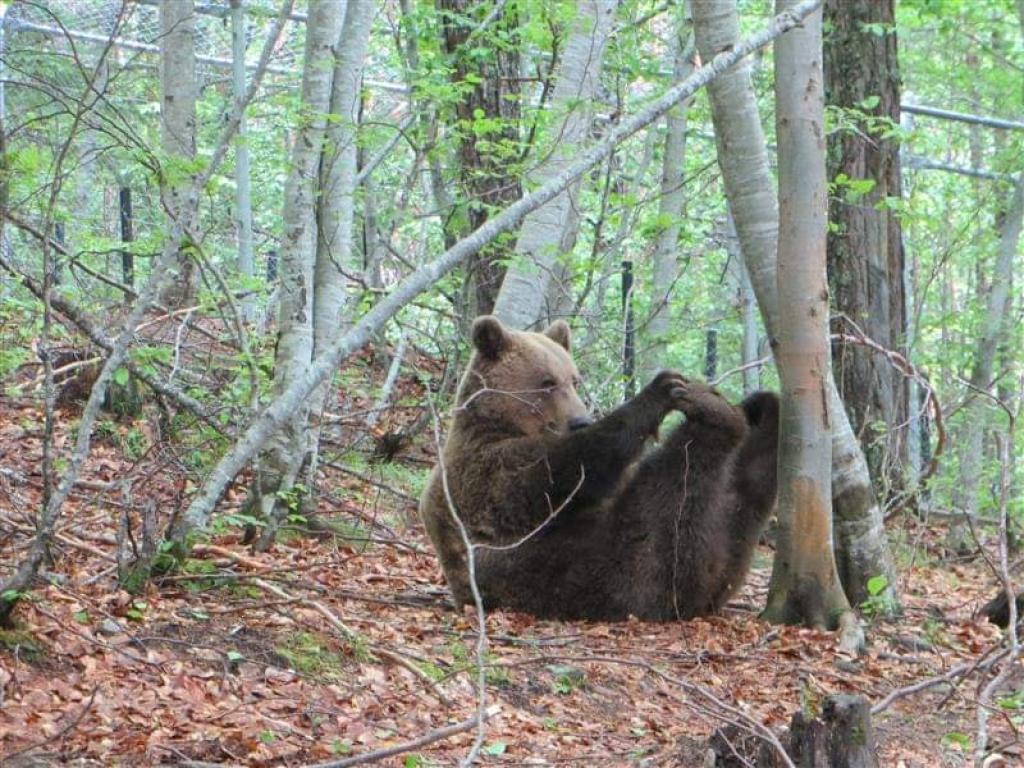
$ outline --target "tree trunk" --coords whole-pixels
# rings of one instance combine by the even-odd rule
[[[642,359],[645,378],[650,378],[665,366],[667,343],[673,330],[671,320],[670,299],[678,278],[678,241],[686,197],[684,189],[687,116],[688,103],[684,102],[666,115],[666,135],[664,147],[658,218],[659,232],[652,260],[651,291],[651,312],[647,327],[648,345]],[[694,49],[691,26],[683,11],[673,40],[672,56],[673,80],[677,82],[687,77],[693,70]]]
[[[510,172],[510,160],[518,156],[520,109],[520,45],[518,40],[519,16],[515,5],[482,3],[472,0],[437,0],[437,7],[442,15],[442,45],[454,65],[450,79],[461,89],[462,97],[455,107],[458,125],[461,199],[468,201],[466,208],[449,217],[455,239],[464,236],[484,223],[493,210],[502,208],[521,197],[521,185],[517,176]],[[465,271],[467,307],[473,316],[491,313],[505,273],[503,258],[508,255],[508,244],[496,243],[470,258]],[[503,34],[506,38],[501,46],[476,40],[481,35]],[[479,135],[473,128],[480,120],[495,127]],[[480,33],[476,31],[486,18],[488,27]]]
[[[820,716],[809,716],[802,711],[793,714],[789,733],[783,740],[790,764],[805,768],[877,768],[876,743],[871,718],[870,703],[863,696],[837,694],[828,696],[823,701]],[[751,731],[731,723],[714,731],[709,741],[709,755],[704,764],[718,768],[739,768],[743,766],[755,766],[759,768],[780,768],[787,763],[767,741]]]
[[[186,230],[191,230],[194,214],[185,204],[185,197],[195,178],[186,166],[194,161],[196,154],[196,130],[195,23],[194,0],[160,3],[161,147],[166,156],[162,182],[164,203],[172,220],[181,215],[189,216],[190,220],[185,223]],[[166,254],[171,258],[171,273],[161,290],[159,301],[169,308],[182,307],[193,301],[198,283],[198,271],[195,262],[185,248],[178,247],[168,235],[165,249],[175,248],[175,252]],[[171,220],[167,227],[168,234],[174,227]]]
[[[334,67],[330,105],[331,118],[326,130],[319,171],[319,189],[315,199],[317,217],[313,293],[313,358],[321,353],[340,330],[351,326],[360,286],[345,275],[360,276],[363,272],[354,240],[354,219],[357,164],[357,141],[361,79],[375,8],[373,0],[348,0]],[[320,419],[330,387],[329,381],[317,388],[308,400],[309,428],[303,440],[309,451],[302,472],[302,509],[311,515],[316,509],[316,475],[319,453]],[[277,526],[271,521],[264,530],[259,542],[261,547],[269,547]]]
[[[773,341],[777,336],[779,306],[776,277],[776,251],[778,232],[778,212],[764,136],[751,79],[749,62],[745,60],[708,85],[723,182],[745,262],[768,337]],[[840,575],[850,600],[856,605],[868,597],[867,580],[879,575],[886,577],[885,603],[896,609],[895,572],[884,530],[882,512],[875,498],[868,469],[833,382],[828,388],[832,428],[832,501],[835,526],[835,545]],[[740,35],[735,0],[693,0],[695,39],[704,62],[737,44]]]
[[[899,216],[885,203],[902,198],[898,139],[882,135],[890,127],[871,128],[871,121],[886,118],[898,126],[900,114],[900,86],[893,0],[826,0],[825,17],[829,29],[824,52],[826,103],[845,110],[855,126],[829,135],[828,179],[837,185],[837,194],[831,201],[828,246],[829,283],[835,312],[844,313],[881,346],[905,353],[906,317],[903,290],[904,254]],[[866,456],[871,474],[881,488],[898,488],[907,443],[901,425],[908,421],[908,380],[882,356],[863,346],[836,343],[833,348],[833,369],[840,395]],[[874,184],[865,192],[853,185],[862,181]],[[867,115],[862,119],[853,118],[856,111]],[[839,319],[837,331],[845,327]]]
[[[301,126],[292,149],[290,171],[286,182],[283,214],[283,235],[279,260],[278,334],[274,368],[274,394],[279,395],[307,370],[313,359],[314,277],[317,243],[316,203],[319,185],[319,162],[325,134],[335,59],[334,48],[338,43],[345,7],[343,3],[325,2],[313,4],[307,24],[301,97]],[[295,482],[301,470],[310,459],[313,448],[308,427],[309,405],[307,400],[286,424],[269,439],[260,458],[255,497],[271,532],[284,514],[296,506]]]
[[[742,369],[743,392],[746,396],[760,388],[760,374],[761,366],[755,364],[760,357],[759,346],[760,339],[757,318],[757,303],[739,244],[733,219],[730,213],[726,215],[725,240],[730,268],[735,282],[735,300],[740,312],[742,331],[740,362]]]
[[[239,125],[238,140],[235,144],[235,219],[238,250],[238,271],[245,281],[244,289],[247,295],[242,299],[242,311],[245,319],[250,322],[255,314],[254,287],[254,275],[252,217],[250,186],[250,171],[248,138],[243,110]],[[230,0],[232,44],[232,90],[236,108],[244,98],[246,89],[245,59],[246,47],[246,29],[245,12],[241,0]]]
[[[1009,290],[1013,280],[1013,263],[1017,253],[1024,215],[1024,177],[1020,177],[1015,183],[1008,207],[997,215],[999,234],[999,252],[986,299],[986,309],[977,349],[973,361],[970,381],[971,387],[965,407],[958,478],[953,495],[954,508],[964,516],[951,527],[946,544],[958,552],[972,551],[973,547],[969,533],[968,520],[976,515],[978,492],[982,468],[984,427],[986,423],[985,412],[990,403],[979,393],[991,392],[995,358],[1005,326],[1010,300]]]
[[[618,0],[581,0],[565,47],[551,101],[551,109],[557,114],[566,114],[558,135],[558,144],[552,148],[551,156],[528,178],[533,186],[540,186],[564,172],[578,155],[580,145],[585,142],[591,125],[591,102],[595,94],[604,50],[614,18]],[[494,312],[505,324],[518,329],[527,329],[539,323],[543,318],[547,285],[558,255],[558,247],[563,237],[565,222],[574,201],[569,191],[563,191],[550,202],[528,215],[522,224],[515,248],[515,260],[507,270],[495,303]]]
[[[780,37],[775,44],[776,127],[778,144],[779,212],[777,275],[779,306],[775,351],[782,388],[780,422],[778,528],[777,546],[765,615],[770,621],[836,628],[838,616],[851,610],[837,574],[832,544],[831,485],[831,400],[828,393],[829,349],[829,314],[826,270],[827,186],[825,168],[824,100],[821,54],[822,12],[816,10],[801,26]],[[776,0],[779,13],[792,5],[792,0]]]

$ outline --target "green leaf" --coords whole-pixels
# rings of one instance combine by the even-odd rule
[[[76,622],[82,624],[89,624],[91,619],[87,610],[81,610],[74,613],[73,617]]]
[[[942,741],[946,745],[958,747],[962,749],[966,749],[970,747],[970,737],[963,733],[954,731],[948,733],[943,736]]]
[[[496,741],[484,746],[481,750],[483,754],[496,756],[504,754],[507,749],[507,743],[500,741]]]
[[[124,368],[119,368],[113,373],[113,378],[116,384],[123,387],[128,385],[130,377],[128,370]]]
[[[888,578],[884,575],[877,575],[868,579],[867,584],[867,589],[870,595],[875,596],[879,596],[888,586]]]

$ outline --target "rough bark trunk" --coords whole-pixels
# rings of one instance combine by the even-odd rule
[[[306,371],[313,359],[314,275],[317,242],[316,203],[319,181],[319,160],[324,142],[335,60],[335,51],[344,17],[345,4],[326,2],[313,4],[307,21],[301,100],[301,125],[292,150],[291,167],[286,183],[283,213],[283,235],[279,260],[278,334],[274,368],[274,393],[278,396]],[[254,498],[270,528],[295,505],[294,486],[301,470],[309,460],[313,448],[308,427],[309,404],[305,403],[288,423],[268,439],[259,461]]]
[[[456,212],[450,219],[456,239],[476,229],[484,223],[493,210],[503,208],[521,196],[521,183],[509,166],[518,155],[520,111],[520,60],[518,36],[519,17],[515,7],[502,3],[495,7],[475,0],[437,0],[437,8],[442,14],[442,43],[454,66],[450,79],[462,89],[462,97],[455,107],[458,127],[461,199],[468,201],[465,210]],[[508,254],[508,244],[497,243],[474,255],[467,263],[465,273],[467,307],[473,315],[489,314],[492,310],[505,273],[504,259]],[[501,45],[473,43],[481,33],[487,34],[502,33],[506,38]],[[480,135],[474,129],[474,124],[481,119],[496,127]],[[486,19],[487,31],[477,31]]]
[[[778,211],[764,136],[751,79],[749,61],[741,62],[709,85],[709,94],[723,182],[746,266],[769,340],[777,337],[779,307],[776,278],[776,251],[778,232]],[[868,469],[833,382],[828,390],[832,415],[832,484],[835,543],[840,576],[851,602],[858,604],[868,596],[867,581],[873,577],[883,575],[889,584],[883,595],[886,604],[896,609],[895,572],[884,531],[882,511],[875,498]],[[696,45],[704,61],[736,45],[740,35],[735,0],[692,0]]]
[[[905,354],[906,318],[903,289],[904,255],[899,217],[885,202],[902,198],[898,139],[882,135],[889,127],[871,128],[881,118],[900,124],[900,86],[893,0],[826,0],[825,17],[828,28],[824,54],[826,103],[844,109],[856,127],[832,133],[829,138],[828,179],[837,185],[837,195],[831,200],[828,248],[829,282],[835,312],[844,313],[880,345]],[[900,426],[908,421],[908,380],[883,357],[862,346],[837,343],[833,347],[833,371],[840,395],[866,456],[871,474],[881,489],[898,488],[907,441]],[[871,189],[862,194],[845,182],[872,181]],[[866,114],[863,119],[852,118],[853,110]]]
[[[984,451],[983,443],[987,403],[981,393],[991,391],[995,358],[1006,323],[1007,312],[1010,305],[1010,287],[1013,281],[1013,263],[1017,253],[1024,216],[1024,176],[1015,181],[1011,199],[1006,209],[997,216],[999,235],[999,252],[985,300],[986,308],[977,349],[972,363],[971,388],[965,408],[958,476],[953,495],[954,508],[964,516],[950,528],[947,543],[954,550],[965,552],[974,549],[969,532],[968,520],[977,514],[977,502]]]
[[[194,180],[193,174],[186,168],[196,157],[196,131],[195,24],[194,0],[161,3],[159,12],[160,32],[161,130],[161,144],[165,157],[162,182],[164,203],[171,221],[167,225],[168,236],[165,245],[171,265],[171,275],[162,288],[159,301],[167,307],[182,307],[193,300],[198,283],[198,269],[190,254],[169,236],[176,218],[181,215],[189,216],[184,229],[191,230],[194,212],[189,210],[185,198]]]
[[[768,742],[757,735],[732,724],[716,730],[709,741],[709,754],[705,764],[720,768],[737,768],[754,765],[758,768],[781,768],[786,765],[804,768],[877,768],[876,744],[868,699],[861,696],[839,694],[826,697],[823,702],[820,716],[809,717],[800,711],[793,715],[789,733],[783,740],[789,761],[783,758]]]
[[[565,114],[556,143],[543,165],[530,175],[529,181],[536,186],[558,176],[572,163],[589,132],[591,121],[590,103],[595,93],[604,50],[614,18],[618,0],[581,0],[565,47],[551,101],[552,111]],[[511,327],[523,329],[532,327],[542,320],[547,287],[563,236],[565,220],[574,201],[568,191],[563,191],[550,202],[528,215],[522,224],[515,248],[515,260],[507,270],[494,306],[494,314]]]
[[[802,26],[777,39],[775,46],[776,129],[778,145],[779,213],[777,276],[779,307],[775,352],[781,384],[778,526],[777,546],[765,615],[771,621],[835,628],[839,616],[851,610],[837,573],[832,543],[831,486],[831,421],[828,374],[830,368],[826,263],[827,207],[823,76],[821,70],[822,12],[811,13]],[[780,12],[791,6],[793,0],[776,0]]]

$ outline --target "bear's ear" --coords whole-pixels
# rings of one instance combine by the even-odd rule
[[[484,358],[490,360],[497,360],[503,350],[507,346],[509,335],[499,319],[491,315],[485,315],[477,318],[472,325],[471,334],[472,343]]]
[[[567,350],[571,352],[571,331],[569,325],[563,320],[556,320],[544,331],[544,335],[550,338]]]

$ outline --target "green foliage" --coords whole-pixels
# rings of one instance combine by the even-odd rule
[[[861,604],[861,611],[866,616],[889,616],[896,607],[893,594],[889,587],[889,582],[885,574],[879,574],[869,578],[866,585],[868,596]]]
[[[334,682],[342,680],[347,661],[343,652],[334,649],[334,645],[328,638],[316,633],[300,631],[285,636],[275,647],[275,651],[287,661],[295,671],[302,675],[319,681]],[[353,652],[357,658],[361,654]]]

